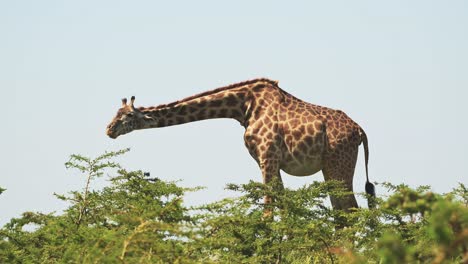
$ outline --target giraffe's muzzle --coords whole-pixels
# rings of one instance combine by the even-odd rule
[[[118,136],[114,134],[112,130],[108,129],[106,131],[107,136],[108,136],[113,139],[116,139],[117,137]]]

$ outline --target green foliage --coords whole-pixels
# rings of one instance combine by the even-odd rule
[[[243,185],[228,185],[228,189],[242,192],[244,195],[237,199],[228,199],[202,207],[208,212],[204,215],[201,225],[203,231],[202,248],[209,249],[210,257],[215,257],[219,262],[246,263],[270,263],[279,261],[303,263],[304,256],[322,259],[333,258],[329,253],[331,245],[330,240],[334,237],[333,211],[322,205],[328,193],[344,192],[337,187],[337,183],[315,183],[301,188],[295,191],[287,189],[276,192],[269,186],[253,182]],[[274,202],[267,206],[260,202],[265,194],[271,195]],[[270,207],[281,209],[274,210],[272,217],[263,217],[263,211]]]
[[[86,185],[82,191],[74,191],[67,195],[56,195],[59,199],[69,202],[69,207],[60,215],[26,212],[21,218],[13,219],[0,230],[0,263],[105,263],[126,262],[169,263],[190,261],[188,252],[193,235],[193,225],[189,210],[182,205],[183,194],[190,189],[178,187],[175,183],[169,183],[149,178],[140,171],[129,172],[109,160],[129,150],[110,152],[95,159],[91,159],[75,155],[66,163],[66,167],[80,170],[86,177]],[[98,191],[90,191],[89,184],[93,179],[102,175],[109,168],[117,175],[110,177],[110,185]],[[27,231],[26,227],[33,224],[34,231]]]
[[[228,184],[227,189],[241,193],[239,197],[222,200],[195,208],[188,208],[182,203],[185,193],[198,190],[179,187],[176,183],[149,177],[141,171],[127,171],[111,160],[129,150],[110,152],[93,159],[73,154],[66,164],[67,168],[78,170],[85,178],[83,190],[73,191],[66,195],[55,194],[57,198],[68,203],[68,208],[60,214],[50,213],[26,212],[21,217],[12,219],[0,231],[0,263],[415,263],[463,263],[468,261],[468,190],[462,183],[451,192],[443,195],[434,193],[426,186],[414,189],[404,185],[382,184],[392,192],[390,196],[376,199],[377,209],[356,209],[349,212],[335,211],[325,205],[329,195],[347,195],[339,182],[314,183],[295,190],[275,188],[275,183],[269,186],[254,182],[240,185]],[[94,179],[109,174],[109,185],[101,190],[93,190],[91,186]],[[272,197],[273,203],[266,205],[262,202],[265,194]],[[264,215],[265,210],[272,215]],[[342,223],[348,224],[342,229]]]

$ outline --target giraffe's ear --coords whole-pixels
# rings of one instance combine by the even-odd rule
[[[134,107],[135,96],[133,96],[132,95],[131,100],[131,101],[130,105],[133,109]]]
[[[127,99],[126,98],[122,98],[122,106],[126,106],[127,102]]]

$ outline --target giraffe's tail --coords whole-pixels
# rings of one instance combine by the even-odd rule
[[[369,181],[368,172],[368,166],[369,154],[368,141],[367,136],[362,128],[360,128],[361,139],[364,147],[365,157],[365,161],[366,179],[365,190],[368,195],[368,207],[370,208],[374,208],[375,206],[375,201],[374,199],[376,195],[375,190],[375,186]]]

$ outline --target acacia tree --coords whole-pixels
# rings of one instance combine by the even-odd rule
[[[166,182],[139,171],[127,171],[112,160],[128,151],[128,149],[106,153],[93,159],[73,154],[65,166],[70,169],[77,169],[84,178],[84,189],[56,197],[68,203],[68,208],[60,213],[25,212],[21,217],[12,219],[0,231],[0,263],[275,263],[468,263],[468,192],[466,187],[462,184],[452,192],[444,195],[434,193],[426,186],[414,189],[404,185],[382,184],[392,193],[387,197],[381,197],[375,201],[378,206],[374,209],[358,209],[348,212],[335,211],[324,204],[329,195],[347,195],[339,182],[315,182],[295,190],[286,188],[279,192],[266,185],[254,182],[239,185],[229,184],[227,189],[241,193],[239,197],[226,199],[194,208],[187,208],[183,203],[184,194],[199,188],[183,188],[172,182]],[[108,174],[109,185],[99,190],[92,189],[93,180]],[[336,229],[334,219],[344,219],[349,225],[345,228]],[[274,202],[265,205],[262,198],[266,195],[272,196]],[[272,212],[272,217],[262,217],[265,208]]]
[[[73,154],[66,164],[67,168],[78,169],[85,177],[85,188],[80,191],[73,191],[66,195],[55,195],[60,199],[69,203],[69,207],[60,215],[29,212],[24,213],[21,218],[14,218],[0,230],[0,263],[33,263],[42,262],[47,263],[62,262],[79,263],[114,262],[121,261],[126,262],[171,263],[189,259],[189,255],[184,253],[189,247],[192,220],[187,208],[182,205],[183,194],[190,189],[179,187],[174,183],[166,182],[147,176],[141,171],[127,171],[111,160],[127,152],[127,150],[106,153],[94,159]],[[110,185],[100,190],[91,190],[92,181],[97,177],[101,177],[105,173],[116,174],[110,177]],[[34,231],[28,231],[23,227],[34,224]]]

